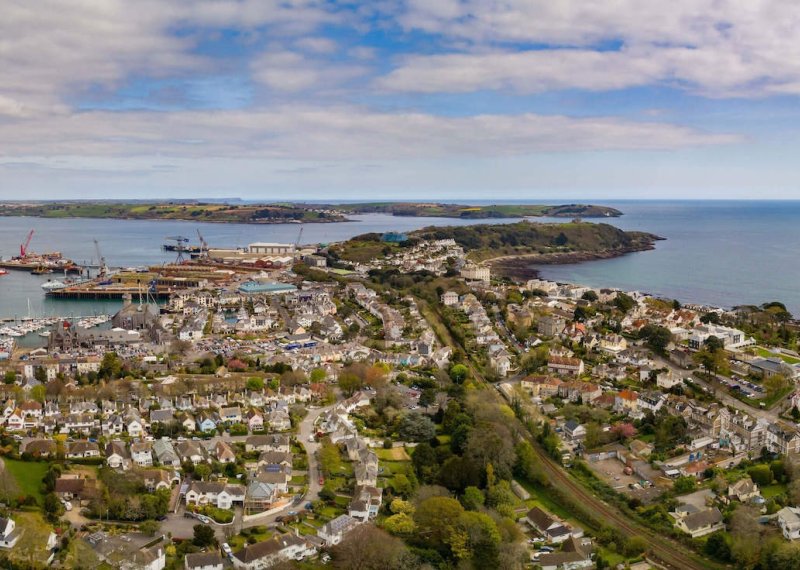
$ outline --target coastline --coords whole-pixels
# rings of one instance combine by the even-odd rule
[[[0,218],[31,218],[47,220],[114,220],[137,221],[176,222],[210,223],[215,224],[234,224],[257,225],[292,225],[315,224],[327,224],[338,223],[357,222],[359,221],[348,218],[333,220],[327,219],[305,220],[301,221],[279,220],[269,220],[261,221],[251,220],[247,221],[241,220],[214,220],[193,218],[141,217],[119,216],[64,216],[54,217],[29,214],[13,215],[0,213]]]
[[[594,252],[562,252],[543,254],[537,253],[517,255],[504,255],[482,261],[491,267],[492,271],[499,275],[513,280],[522,281],[538,278],[540,271],[531,266],[535,264],[546,265],[556,265],[577,264],[589,261],[617,258],[633,253],[655,250],[654,242],[664,240],[655,236],[653,242],[624,248]]]

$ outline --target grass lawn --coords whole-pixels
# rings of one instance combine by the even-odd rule
[[[380,460],[389,461],[410,461],[410,457],[403,446],[390,449],[377,449],[376,452],[377,455]]]
[[[761,494],[764,499],[769,499],[784,493],[785,493],[788,487],[784,484],[773,484],[761,488]]]
[[[800,359],[787,355],[783,354],[779,352],[773,352],[765,348],[761,347],[756,347],[756,353],[760,356],[764,358],[776,357],[781,359],[785,362],[789,364],[796,364],[800,363]]]
[[[330,520],[334,518],[339,515],[339,511],[336,507],[330,506],[326,506],[319,509],[316,513],[320,517],[325,519]]]
[[[43,498],[41,491],[41,482],[48,469],[48,464],[44,462],[28,462],[4,458],[3,461],[5,468],[12,476],[20,492],[28,496],[32,496],[36,499],[38,504],[41,505]]]
[[[527,482],[519,482],[531,495],[531,498],[523,502],[528,510],[536,506],[563,519],[579,526],[581,526],[571,513],[560,505],[554,502],[549,496],[546,491],[541,491],[535,486]]]
[[[602,557],[609,567],[613,568],[620,564],[625,563],[625,558],[621,555],[611,550],[601,546],[598,550],[598,555]]]
[[[83,540],[75,539],[70,541],[69,550],[65,562],[65,567],[69,568],[76,567],[80,567],[79,564],[89,567],[95,568],[100,564],[100,560],[91,547]]]
[[[43,518],[39,512],[15,512],[12,516],[17,526],[23,533],[15,547],[9,553],[9,558],[21,564],[31,564],[35,567],[44,566],[50,552],[46,549],[47,541],[53,529]]]

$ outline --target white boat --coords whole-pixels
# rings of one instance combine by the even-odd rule
[[[41,285],[42,289],[48,291],[59,290],[67,287],[67,284],[57,280],[51,281],[49,280]]]
[[[44,331],[37,333],[42,337],[47,338],[51,336],[51,332],[49,331]]]

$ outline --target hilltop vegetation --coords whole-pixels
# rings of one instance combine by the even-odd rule
[[[622,215],[621,211],[605,206],[577,204],[559,205],[523,205],[517,204],[473,206],[454,204],[395,202],[336,205],[331,207],[347,213],[385,213],[397,216],[422,217],[444,217],[473,219],[532,217],[617,217]]]
[[[59,202],[0,203],[0,216],[25,216],[49,218],[79,218],[194,220],[209,222],[261,223],[279,223],[296,221],[310,223],[347,221],[346,214],[384,213],[400,216],[423,217],[441,217],[471,219],[538,217],[616,217],[623,214],[618,210],[602,206],[574,204],[553,206],[537,205],[507,205],[473,206],[451,204],[387,202],[338,205],[325,205],[290,203],[242,204],[214,203],[199,201],[116,202],[112,201],[57,201]]]
[[[330,222],[345,221],[344,217],[337,213],[290,204],[240,205],[202,203],[170,202],[148,203],[81,202],[18,203],[0,204],[0,216],[27,216],[49,218],[93,218],[138,219],[191,220],[207,222],[270,223],[300,221],[307,223]]]
[[[453,239],[462,246],[472,260],[481,261],[503,257],[515,257],[520,256],[535,257],[538,262],[576,261],[576,255],[595,257],[619,255],[630,252],[651,249],[658,237],[644,232],[627,232],[607,224],[580,223],[550,224],[523,222],[513,224],[426,228],[412,234],[423,239]]]

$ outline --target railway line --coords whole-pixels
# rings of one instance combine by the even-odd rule
[[[710,570],[722,567],[712,562],[703,560],[688,553],[683,546],[630,519],[613,506],[606,503],[570,477],[566,471],[542,450],[531,433],[525,428],[523,435],[531,444],[538,457],[550,484],[592,510],[600,520],[621,531],[627,536],[641,536],[649,542],[648,555],[663,567],[673,570]],[[439,320],[437,324],[431,323],[434,329],[439,332],[440,340],[454,349],[461,348],[446,328],[438,311],[433,307],[428,306],[427,314]],[[487,382],[473,364],[469,362],[470,371],[476,379],[483,383],[496,400],[505,404],[505,398]]]

